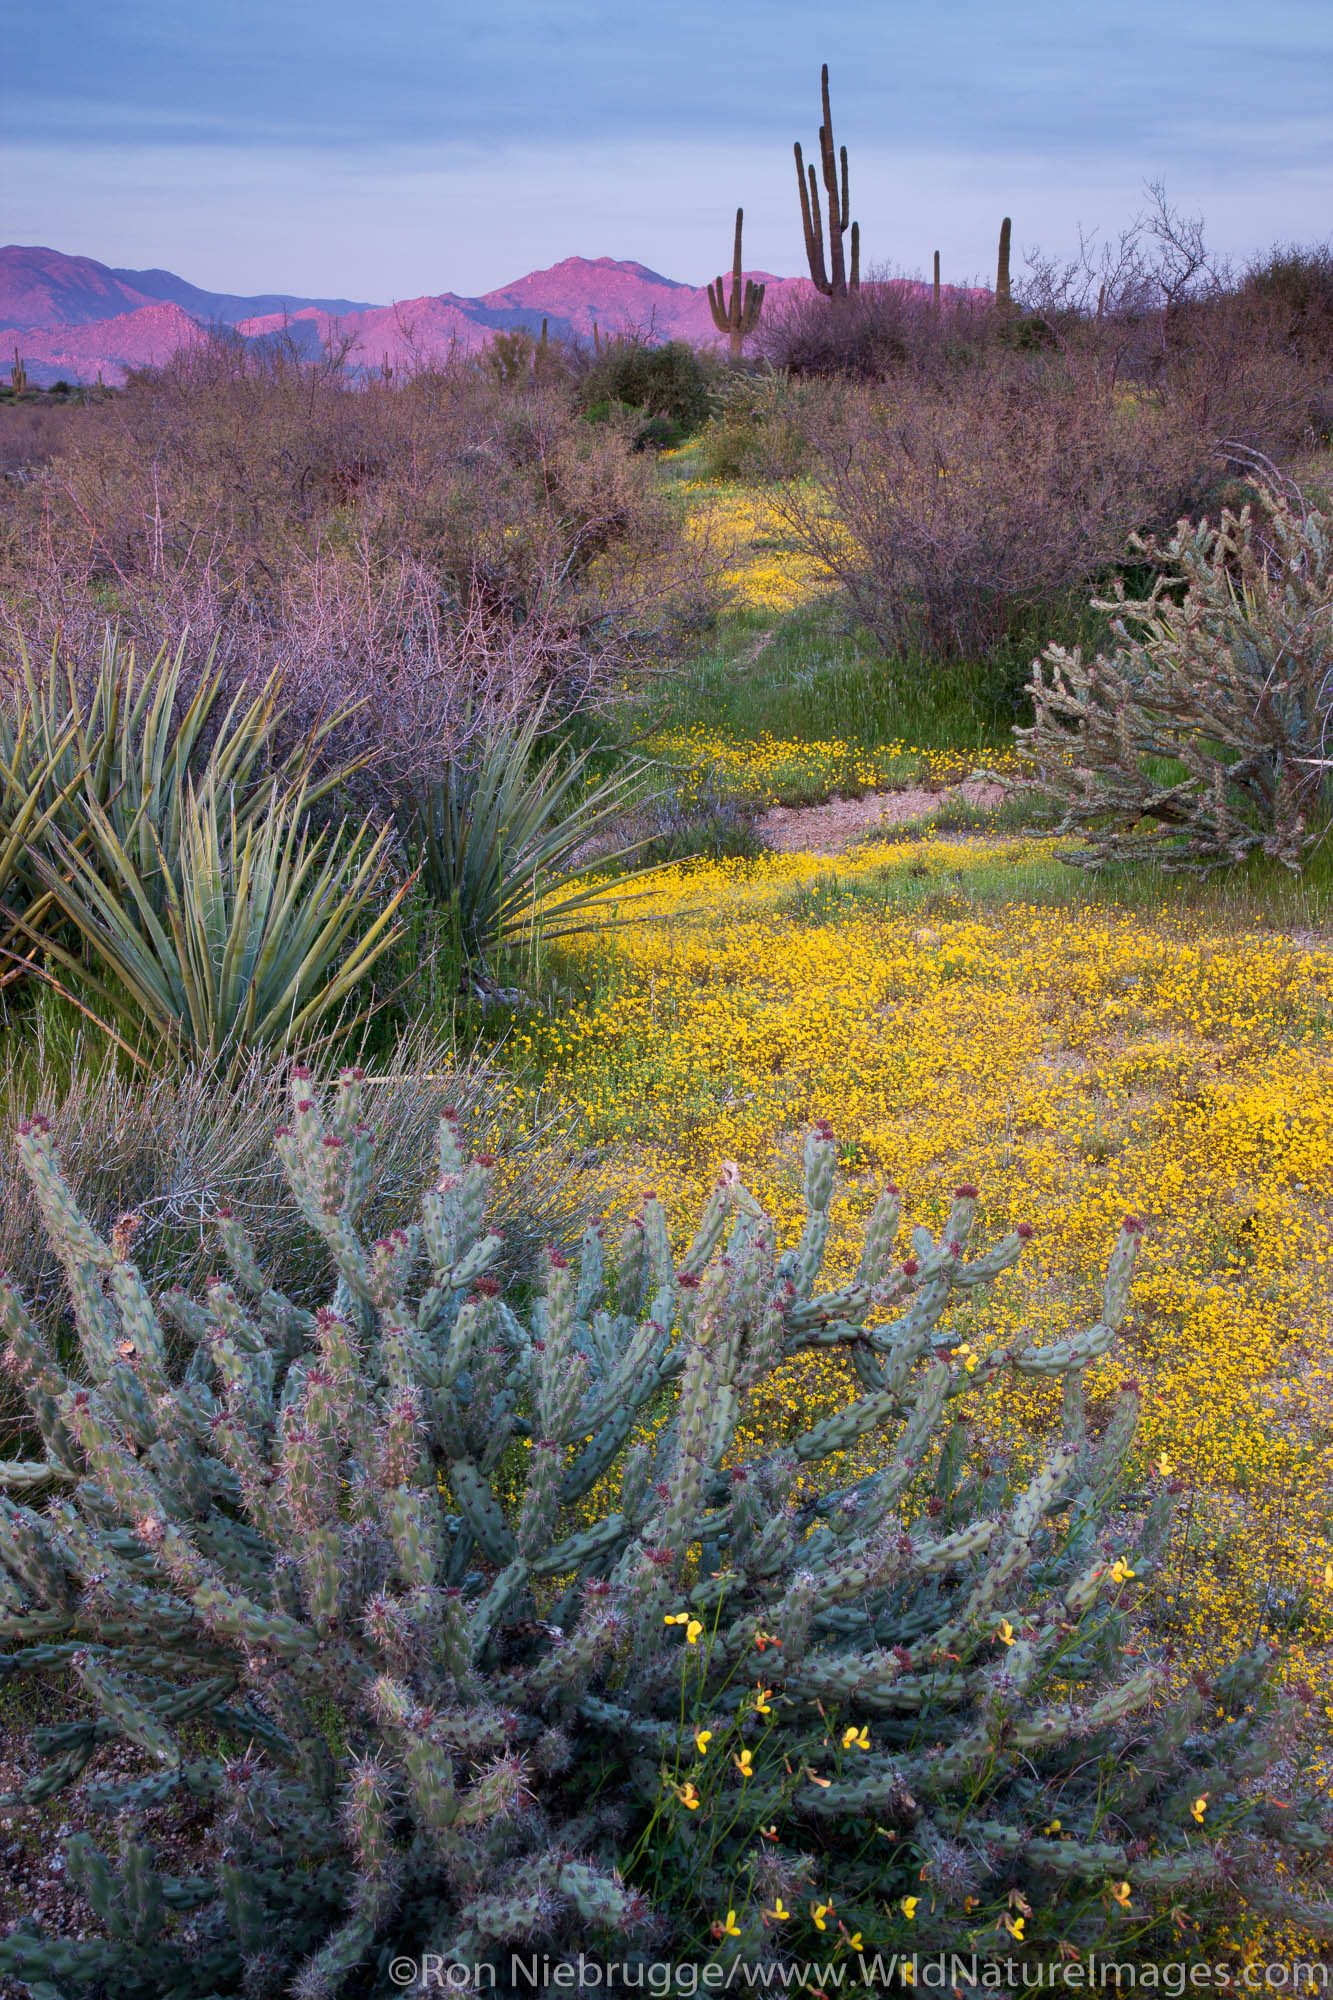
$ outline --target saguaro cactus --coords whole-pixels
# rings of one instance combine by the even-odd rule
[[[1011,219],[1006,216],[1002,221],[999,238],[995,292],[996,308],[1007,313],[1012,307],[1012,300],[1010,272]]]
[[[15,394],[23,393],[28,386],[25,364],[16,345],[14,349],[11,370],[11,384]]]
[[[938,318],[941,308],[941,266],[940,253],[938,249],[934,252],[933,267],[933,287],[932,300],[934,313]]]
[[[731,296],[727,301],[724,279],[721,275],[707,289],[714,324],[719,331],[728,333],[730,358],[734,362],[740,362],[744,338],[753,332],[759,321],[766,287],[742,277],[742,243],[743,209],[738,207],[736,214]]]
[[[823,65],[821,75],[823,121],[819,134],[822,174],[828,207],[828,262],[826,267],[817,175],[813,163],[806,169],[799,140],[794,146],[806,252],[812,281],[820,292],[834,300],[859,291],[859,224],[850,222],[850,274],[844,260],[843,237],[849,226],[848,161],[845,145],[835,157],[831,118],[828,64]]]

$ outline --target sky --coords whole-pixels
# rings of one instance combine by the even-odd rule
[[[1277,241],[1326,240],[1333,225],[1333,5],[1314,0],[845,0],[831,12],[802,0],[510,0],[486,6],[454,0],[47,0],[8,11],[0,70],[0,242],[41,243],[126,268],[165,267],[214,290],[338,295],[378,302],[449,290],[472,296],[571,255],[626,257],[696,285],[729,263],[734,209],[745,204],[745,263],[789,275],[804,269],[791,142],[816,149],[820,63],[830,63],[835,141],[847,145],[865,264],[924,273],[938,247],[947,281],[992,274],[1000,217],[1012,214],[1015,250],[1069,251],[1080,229],[1118,229],[1143,205],[1144,183],[1160,178],[1178,209],[1204,215],[1212,247],[1241,260]]]

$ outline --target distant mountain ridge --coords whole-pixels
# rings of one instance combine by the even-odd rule
[[[337,298],[316,298],[287,294],[238,295],[208,291],[162,269],[139,271],[113,268],[112,275],[150,298],[177,305],[193,317],[203,321],[235,324],[245,318],[312,307],[334,314],[366,310],[371,302]]]
[[[704,287],[692,287],[631,260],[571,257],[477,298],[445,291],[387,305],[277,293],[249,296],[210,291],[167,271],[118,269],[45,246],[0,247],[0,379],[16,345],[34,382],[123,380],[127,370],[164,361],[174,352],[204,340],[211,324],[231,325],[247,338],[270,338],[282,331],[311,353],[326,339],[352,338],[352,362],[367,369],[406,365],[480,347],[498,331],[524,325],[537,333],[545,318],[551,338],[591,337],[595,326],[605,333],[632,327],[655,339],[685,338],[697,343],[717,341]],[[751,272],[775,292],[807,288],[807,281]]]
[[[476,298],[445,291],[387,305],[284,294],[245,296],[206,290],[165,270],[122,270],[43,246],[0,247],[0,372],[17,346],[33,382],[123,380],[127,370],[164,362],[174,352],[206,340],[210,325],[229,325],[247,339],[291,338],[301,351],[315,353],[326,340],[351,339],[350,361],[363,369],[401,368],[481,347],[499,331],[519,326],[538,332],[544,319],[552,338],[591,338],[595,328],[612,333],[632,328],[653,339],[683,338],[697,345],[719,343],[704,286],[694,287],[627,259],[571,257]],[[745,274],[769,286],[769,302],[810,291],[809,280],[752,271]]]

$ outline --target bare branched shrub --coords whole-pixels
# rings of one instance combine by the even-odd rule
[[[98,644],[108,619],[150,655],[185,634],[200,662],[211,649],[238,682],[280,671],[292,727],[306,728],[311,714],[364,697],[361,727],[373,732],[376,773],[436,763],[472,729],[546,699],[552,714],[595,704],[627,678],[653,673],[714,600],[710,553],[653,487],[651,466],[633,452],[622,426],[581,423],[569,388],[537,371],[510,385],[485,366],[458,361],[396,382],[351,383],[334,356],[310,365],[279,349],[258,355],[224,339],[133,381],[124,395],[68,414],[60,450],[32,477],[0,487],[0,615],[39,647],[60,630],[69,649]],[[338,738],[331,756],[366,746]]]
[[[906,367],[952,366],[997,342],[999,331],[990,294],[970,289],[946,289],[937,313],[929,288],[908,280],[881,276],[865,281],[857,293],[832,303],[814,290],[793,293],[773,302],[765,313],[753,346],[770,367],[795,377],[827,377],[866,382],[883,380]]]
[[[929,376],[908,372],[877,388],[830,391],[810,413],[805,429],[816,468],[816,483],[788,483],[776,505],[797,545],[836,578],[887,653],[919,648],[938,658],[980,657],[1004,637],[1016,612],[1058,598],[1120,558],[1132,531],[1170,523],[1201,489],[1212,462],[1207,443],[1189,421],[1154,394],[1125,392],[1103,371],[1056,356],[997,351],[965,370]]]
[[[1257,507],[1223,512],[1218,526],[1181,524],[1165,545],[1144,539],[1137,547],[1159,572],[1146,599],[1124,593],[1099,608],[1113,611],[1118,650],[1084,662],[1080,652],[1052,645],[1035,664],[1030,689],[1036,722],[1015,732],[1031,772],[1022,787],[1055,802],[1062,812],[1058,832],[1079,834],[1090,844],[1065,859],[1089,869],[1152,857],[1168,868],[1210,869],[1260,852],[1297,869],[1326,816],[1333,728],[1333,516],[1313,513],[1271,488]]]

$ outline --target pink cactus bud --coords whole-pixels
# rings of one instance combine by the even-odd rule
[[[919,1264],[915,1258],[907,1258],[903,1263],[901,1267],[903,1274],[908,1277],[913,1277],[918,1274]]]
[[[498,1296],[501,1290],[499,1282],[493,1278],[484,1276],[475,1281],[472,1292],[473,1299],[489,1299]]]
[[[550,1268],[557,1270],[564,1270],[569,1268],[569,1262],[554,1246],[547,1246],[547,1260]]]
[[[1015,1232],[1021,1241],[1031,1241],[1035,1233],[1033,1225],[1024,1221],[1017,1224]]]
[[[312,1072],[308,1066],[302,1063],[293,1064],[292,1075],[294,1079],[302,1081],[310,1080]]]
[[[978,1195],[978,1187],[968,1181],[958,1186],[954,1192],[956,1199],[976,1199]]]
[[[494,1167],[496,1163],[494,1155],[487,1153],[478,1153],[474,1158],[473,1165],[487,1172]]]
[[[326,1134],[322,1141],[323,1147],[331,1152],[335,1152],[343,1148],[345,1142],[335,1134]]]
[[[679,1275],[678,1282],[680,1289],[692,1292],[699,1290],[700,1280],[698,1273],[686,1272]]]
[[[827,1119],[819,1118],[814,1123],[813,1131],[821,1140],[830,1141],[834,1138],[834,1129],[832,1125]]]
[[[1146,1225],[1140,1218],[1132,1215],[1126,1215],[1123,1220],[1122,1227],[1127,1234],[1134,1235],[1139,1235],[1144,1232]]]
[[[314,1109],[314,1101],[309,1098],[305,1098],[298,1101],[296,1109],[302,1114],[307,1114]]]

